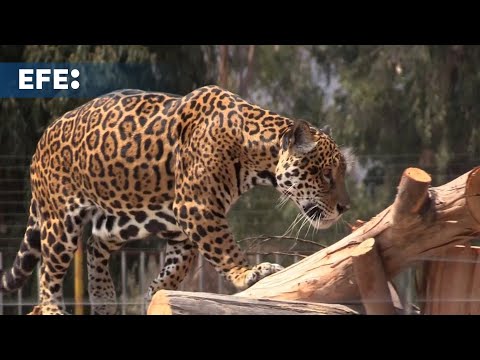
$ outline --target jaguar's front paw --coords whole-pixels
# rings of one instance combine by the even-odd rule
[[[281,265],[266,262],[257,265],[253,267],[247,275],[245,279],[246,287],[250,287],[251,286],[260,280],[272,274],[280,271],[284,269]]]

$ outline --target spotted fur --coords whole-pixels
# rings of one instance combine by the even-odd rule
[[[42,257],[39,312],[46,314],[64,314],[62,283],[85,225],[92,221],[92,234],[87,245],[89,292],[96,314],[110,314],[115,312],[115,291],[108,268],[110,255],[127,241],[155,235],[168,240],[165,266],[149,288],[149,297],[160,289],[176,289],[191,267],[198,252],[239,289],[247,288],[265,276],[282,269],[280,265],[267,263],[249,266],[245,256],[234,240],[226,218],[227,212],[240,195],[256,185],[271,185],[292,199],[318,228],[329,227],[348,207],[348,196],[344,186],[345,160],[332,138],[303,121],[294,121],[244,101],[236,95],[215,86],[207,86],[196,90],[183,97],[137,90],[125,90],[111,93],[92,100],[57,119],[42,135],[33,158],[30,171],[32,195],[28,225],[23,242],[11,269],[0,276],[0,290],[11,291],[20,288],[33,270],[38,260]]]

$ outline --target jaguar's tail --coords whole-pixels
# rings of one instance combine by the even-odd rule
[[[32,274],[41,255],[40,246],[40,232],[39,225],[36,219],[35,212],[35,204],[33,199],[30,208],[30,212],[27,229],[25,235],[15,259],[12,268],[6,271],[0,269],[0,291],[5,292],[9,292],[17,290],[22,287],[28,277]]]

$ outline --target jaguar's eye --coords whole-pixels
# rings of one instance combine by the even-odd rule
[[[330,168],[326,168],[322,170],[322,173],[325,180],[328,184],[332,184],[333,183],[332,170]]]

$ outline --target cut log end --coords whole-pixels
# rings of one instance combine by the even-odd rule
[[[429,174],[418,168],[407,168],[404,172],[400,181],[396,198],[394,204],[394,220],[397,224],[404,217],[410,215],[419,213],[428,199],[428,189],[431,183],[431,178]]]
[[[171,315],[173,314],[172,309],[169,303],[169,300],[167,296],[165,291],[159,291],[159,292],[155,294],[155,301],[152,301],[149,306],[147,310],[147,315]]]
[[[357,246],[352,252],[352,257],[358,257],[363,255],[369,252],[374,248],[375,244],[375,239],[373,238],[369,238],[364,241]]]
[[[403,176],[408,178],[412,181],[414,181],[420,183],[424,183],[429,185],[431,183],[431,179],[430,175],[423,170],[418,168],[415,168],[411,167],[413,168],[408,168],[404,171]]]
[[[476,220],[480,228],[480,167],[475,167],[470,173],[467,180],[466,185],[465,193],[466,199],[466,204],[470,214],[472,218]]]

